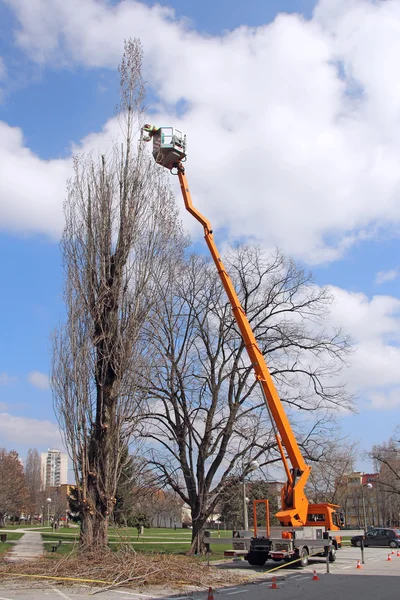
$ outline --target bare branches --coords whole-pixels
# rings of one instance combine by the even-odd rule
[[[40,514],[41,496],[41,490],[42,486],[41,477],[41,464],[40,457],[36,449],[29,448],[25,464],[25,483],[28,494],[28,500],[26,510],[30,520],[36,514]]]
[[[126,42],[124,56],[120,67],[121,89],[120,119],[124,140],[123,146],[115,145],[109,155],[96,158],[92,155],[76,157],[74,179],[70,182],[64,207],[66,222],[61,245],[65,269],[64,297],[68,320],[54,335],[52,385],[56,412],[73,462],[82,517],[82,543],[107,546],[106,532],[108,519],[114,508],[116,487],[121,468],[122,455],[135,428],[144,394],[138,386],[138,373],[147,371],[146,344],[142,329],[149,313],[157,304],[159,286],[170,277],[170,268],[185,245],[172,195],[163,173],[147,155],[133,148],[134,122],[139,128],[143,107],[144,88],[141,73],[142,50],[138,40]]]
[[[400,428],[398,425],[394,433],[387,443],[373,446],[372,450],[369,455],[373,462],[378,475],[376,482],[377,489],[381,515],[383,524],[389,526],[400,526],[400,451],[399,434]]]
[[[239,333],[217,275],[210,263],[197,256],[192,256],[176,268],[173,278],[161,289],[162,301],[150,315],[146,328],[150,352],[150,368],[141,385],[148,398],[148,408],[141,422],[141,435],[147,439],[152,450],[151,462],[162,480],[178,493],[191,506],[192,514],[194,547],[198,532],[215,506],[222,491],[241,463],[243,468],[253,458],[266,465],[276,460],[275,438]],[[333,383],[349,350],[349,340],[338,332],[323,332],[331,298],[326,292],[315,287],[310,277],[291,261],[284,259],[277,251],[272,257],[251,246],[237,248],[229,253],[227,263],[242,301],[286,405],[297,414],[299,409],[314,416],[303,419],[298,435],[306,453],[314,451],[318,445],[317,438],[328,427],[334,410],[351,407],[351,401],[340,384]]]
[[[357,453],[357,444],[349,442],[349,440],[340,436],[336,430],[336,435],[332,436],[332,440],[325,439],[323,445],[320,445],[320,451],[319,455],[314,455],[314,460],[308,486],[308,494],[314,503],[325,502],[336,504],[341,504],[347,490],[343,488],[343,483],[349,473],[353,472]]]

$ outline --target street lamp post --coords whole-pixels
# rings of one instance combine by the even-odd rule
[[[371,483],[366,483],[368,484],[363,484],[361,485],[362,501],[363,518],[364,524],[364,530],[365,532],[367,528],[366,521],[366,510],[365,506],[364,487],[365,487],[368,489],[372,489],[373,487]]]
[[[243,480],[242,484],[243,502],[244,527],[244,530],[247,531],[249,530],[248,516],[248,499],[246,495],[246,486],[245,477],[247,473],[259,469],[259,463],[254,460],[248,464],[247,468],[243,470]]]
[[[50,527],[50,505],[52,501],[51,498],[47,498],[46,500],[48,507],[48,512],[47,510],[48,514],[47,513],[48,518],[47,520],[48,522],[48,527]]]

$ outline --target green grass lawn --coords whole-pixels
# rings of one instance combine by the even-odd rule
[[[32,528],[41,527],[41,525],[37,523],[35,524],[29,525],[19,524],[21,525],[15,524],[8,524],[2,527],[0,527],[0,534],[2,529],[10,530],[11,529],[27,529]]]
[[[177,529],[153,528],[145,529],[143,535],[138,536],[137,528],[109,528],[109,543],[111,550],[117,550],[122,546],[128,543],[131,548],[142,553],[186,554],[190,546],[192,531],[187,529]],[[73,551],[79,539],[79,528],[68,528],[64,527],[53,533],[50,527],[41,532],[46,551],[51,553],[53,545],[57,544],[60,539],[62,542],[54,556],[68,554]],[[212,538],[218,538],[217,530],[211,530],[211,550],[210,561],[224,559],[224,550],[232,550],[232,543],[222,544],[212,544]],[[220,530],[220,538],[232,539],[232,530]],[[344,546],[350,545],[350,538],[346,537],[342,541]],[[201,557],[201,560],[207,560],[207,557]]]
[[[116,550],[127,543],[136,551],[144,553],[153,553],[186,554],[189,549],[191,540],[191,530],[183,529],[170,529],[152,528],[144,530],[144,534],[139,536],[136,528],[110,528],[109,533],[110,548]],[[53,533],[49,530],[42,533],[42,537],[45,547],[48,552],[52,552],[52,547],[61,539],[62,543],[57,550],[57,554],[65,555],[72,551],[79,538],[79,529],[62,528]],[[224,550],[233,548],[231,544],[223,545],[219,544],[214,546],[211,542],[211,547],[212,553],[209,559],[214,560],[223,558]],[[220,537],[231,538],[232,531],[220,531]],[[217,537],[217,532],[213,531],[212,536]]]
[[[6,552],[11,548],[13,544],[8,542],[14,540],[18,540],[24,534],[20,533],[7,533],[7,542],[2,543],[1,541],[0,544],[0,555],[5,553]],[[1,530],[0,528],[0,532],[1,534]]]

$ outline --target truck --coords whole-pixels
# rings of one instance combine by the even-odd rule
[[[287,480],[281,491],[281,509],[275,514],[282,528],[278,532],[274,529],[271,533],[268,522],[265,535],[254,533],[245,557],[250,565],[263,565],[267,559],[295,561],[302,566],[306,566],[309,556],[317,554],[325,555],[329,552],[329,560],[333,562],[336,557],[336,551],[340,546],[338,506],[328,503],[310,504],[305,493],[305,487],[312,468],[306,464],[263,355],[258,344],[254,333],[231,280],[226,270],[214,240],[211,223],[193,204],[184,166],[187,156],[187,143],[185,134],[173,127],[157,127],[146,123],[141,129],[141,140],[145,142],[153,141],[152,155],[156,163],[168,169],[178,177],[186,210],[203,226],[205,240],[232,308],[233,314],[239,329],[257,381],[259,383],[264,402],[269,415],[284,468]]]

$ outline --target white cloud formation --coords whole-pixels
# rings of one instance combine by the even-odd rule
[[[70,173],[71,161],[65,160],[54,160],[46,161],[39,158],[25,146],[22,131],[16,127],[11,127],[0,121],[0,163],[1,167],[0,188],[0,219],[2,226],[12,231],[37,232],[44,233],[55,239],[61,234],[63,224],[62,201],[65,194],[66,180]]]
[[[386,393],[382,392],[372,392],[368,395],[369,403],[369,407],[376,410],[390,410],[394,409],[399,408],[400,404],[400,386],[391,390]],[[394,426],[397,423],[393,423]]]
[[[352,293],[336,287],[330,288],[335,300],[332,309],[330,324],[343,330],[351,335],[355,344],[354,354],[350,358],[350,366],[342,374],[351,391],[359,396],[361,404],[364,408],[379,409],[383,408],[390,409],[397,407],[400,396],[400,345],[400,300],[390,296],[375,296],[370,299],[363,293]]]
[[[15,376],[11,376],[5,372],[1,372],[0,375],[0,385],[8,385],[13,382],[16,381],[16,377]]]
[[[49,379],[49,377],[45,374],[38,371],[33,371],[28,374],[28,381],[35,387],[42,390],[46,390],[50,388]]]
[[[375,281],[376,284],[379,285],[395,280],[399,276],[400,272],[399,273],[399,268],[395,268],[387,271],[379,271],[376,276]]]
[[[57,424],[51,422],[47,420],[40,420],[12,415],[6,412],[0,414],[0,439],[5,441],[10,448],[12,444],[22,444],[28,446],[30,445],[36,447],[40,446],[57,447],[62,447],[61,436]]]
[[[399,124],[400,86],[397,67],[400,57],[400,3],[396,0],[375,3],[371,0],[320,0],[311,22],[297,15],[281,14],[269,25],[252,28],[244,26],[220,36],[205,36],[189,28],[185,21],[175,20],[173,10],[129,0],[113,5],[95,0],[52,0],[8,0],[20,23],[16,41],[33,59],[42,64],[62,65],[68,62],[93,67],[115,67],[120,60],[124,38],[137,35],[143,41],[145,53],[145,76],[160,99],[154,117],[156,123],[173,124],[188,133],[188,175],[195,199],[217,229],[222,227],[230,240],[250,238],[269,246],[276,244],[283,250],[313,263],[335,259],[357,241],[375,235],[381,228],[389,228],[400,220]],[[63,179],[71,165],[69,161],[41,161],[23,146],[20,132],[3,125],[4,132],[15,139],[15,143],[0,141],[12,174],[0,190],[1,219],[10,227],[58,235],[61,227],[61,200],[64,194]],[[176,109],[183,101],[186,110],[181,115]]]

